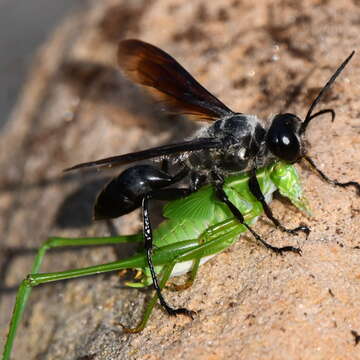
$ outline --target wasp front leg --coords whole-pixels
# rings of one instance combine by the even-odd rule
[[[301,250],[292,246],[276,247],[268,243],[262,239],[260,235],[255,232],[245,221],[244,217],[240,211],[229,199],[227,195],[223,189],[224,180],[215,173],[215,177],[217,180],[215,184],[216,195],[218,199],[227,205],[229,209],[237,220],[243,225],[247,228],[257,241],[264,245],[265,247],[278,254],[282,254],[284,252],[293,252],[301,255]]]
[[[339,182],[336,180],[331,179],[326,175],[319,169],[317,167],[313,160],[309,157],[308,156],[304,156],[304,158],[311,166],[323,180],[335,186],[343,187],[343,188],[351,186],[356,188],[357,192],[357,193],[360,197],[360,184],[357,182],[353,181],[343,182]]]
[[[310,228],[304,225],[301,225],[293,229],[289,229],[283,226],[277,218],[275,218],[270,207],[269,207],[261,190],[256,174],[256,168],[251,173],[249,180],[249,188],[251,192],[255,197],[262,205],[263,208],[266,215],[273,223],[277,228],[284,232],[294,235],[301,231],[305,233],[307,237],[310,232]]]

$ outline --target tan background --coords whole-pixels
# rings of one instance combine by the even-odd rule
[[[277,112],[286,110],[304,116],[311,101],[333,71],[353,49],[359,50],[360,6],[359,1],[270,1],[226,0],[209,2],[197,0],[120,1],[94,1],[92,10],[72,16],[61,26],[37,57],[16,111],[0,141],[0,206],[1,260],[0,336],[5,337],[15,294],[15,287],[29,270],[37,247],[51,234],[66,236],[104,235],[110,233],[105,223],[92,224],[90,218],[92,200],[108,173],[63,175],[60,170],[75,163],[161,144],[186,136],[194,126],[190,122],[166,116],[151,105],[146,97],[120,76],[115,67],[114,55],[118,38],[135,37],[154,43],[169,52],[183,64],[210,90],[236,111],[255,113],[266,119]],[[290,227],[304,221],[314,230],[306,242],[303,236],[291,238],[275,230],[263,219],[255,227],[272,244],[283,245],[291,242],[303,249],[303,256],[275,256],[246,237],[202,267],[193,288],[181,293],[165,292],[169,302],[199,311],[199,315],[192,321],[182,317],[170,318],[157,307],[145,331],[138,335],[124,335],[113,323],[119,320],[131,325],[140,319],[146,293],[124,288],[115,274],[43,286],[33,292],[16,344],[13,359],[357,359],[360,348],[355,347],[351,330],[360,330],[360,273],[359,226],[360,200],[353,190],[336,189],[324,183],[307,169],[300,168],[306,193],[315,215],[307,219],[286,202],[274,201],[272,207],[279,218]],[[332,126],[327,118],[318,118],[309,130],[310,152],[327,174],[335,178],[360,180],[360,124],[359,120],[360,54],[357,54],[321,106],[336,108],[337,118]],[[124,249],[99,249],[55,252],[47,257],[42,270],[49,271],[86,266],[115,260]],[[126,233],[139,229],[138,213],[115,221],[118,231]]]

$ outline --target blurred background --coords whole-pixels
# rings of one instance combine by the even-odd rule
[[[0,112],[0,131],[9,118],[13,107],[15,104],[28,70],[32,57],[38,48],[47,38],[51,33],[52,29],[70,12],[79,10],[86,5],[87,0],[63,0],[59,1],[39,0],[0,0]]]

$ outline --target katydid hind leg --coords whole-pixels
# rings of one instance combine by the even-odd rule
[[[6,340],[2,357],[2,360],[8,360],[10,357],[17,332],[23,314],[33,286],[35,286],[41,283],[58,280],[53,278],[51,274],[47,274],[47,280],[41,280],[43,274],[39,274],[40,268],[44,257],[47,251],[52,248],[68,247],[109,245],[127,242],[138,242],[142,240],[142,236],[138,235],[131,235],[129,236],[124,236],[104,238],[103,237],[89,238],[61,238],[57,237],[49,238],[38,251],[37,255],[32,266],[31,274],[26,277],[21,284],[18,291],[8,334]],[[64,276],[63,278],[74,278],[99,273],[105,266],[100,265],[93,268],[93,271],[90,267],[85,275],[83,269],[77,270],[78,274],[74,271],[63,272]],[[117,269],[110,269],[107,271],[113,271]],[[119,269],[124,267],[120,266]]]
[[[301,250],[292,246],[276,247],[270,244],[263,240],[259,234],[258,234],[245,222],[244,217],[241,213],[229,199],[227,195],[223,189],[223,182],[219,182],[215,183],[216,195],[218,199],[227,205],[229,209],[237,220],[249,230],[256,240],[262,244],[267,248],[277,254],[281,254],[285,252],[293,252],[301,255]]]
[[[134,328],[130,328],[119,322],[116,323],[116,325],[120,325],[123,329],[125,333],[137,333],[142,331],[146,326],[154,307],[157,302],[158,298],[158,294],[156,291],[155,293],[147,305],[145,312],[142,319],[138,325]],[[161,290],[165,287],[169,279],[176,264],[181,261],[182,257],[190,254],[186,252],[184,255],[179,257],[173,261],[169,264],[165,266],[159,286]],[[187,288],[191,286],[196,277],[198,269],[200,264],[201,256],[195,258],[193,267],[190,276],[188,280],[185,284]],[[185,314],[193,319],[197,312],[189,310],[185,310],[189,313]],[[180,285],[173,284],[177,287],[181,287],[181,289],[174,288],[177,290],[185,290],[185,288]]]
[[[154,307],[156,304],[158,300],[158,292],[156,291],[149,302],[146,306],[146,309],[142,319],[138,325],[134,328],[130,328],[126,326],[120,322],[116,322],[115,325],[120,325],[126,334],[127,333],[136,333],[140,332],[145,328],[150,317]],[[163,271],[163,273],[159,286],[162,290],[170,277],[172,272],[175,265],[175,264],[171,263],[167,265],[166,265]]]
[[[261,190],[256,174],[256,169],[254,169],[251,174],[249,181],[249,188],[251,192],[255,197],[262,205],[266,216],[271,220],[276,227],[282,231],[290,234],[295,235],[299,232],[304,232],[307,238],[310,233],[310,228],[305,225],[301,225],[292,229],[289,229],[282,225],[278,219],[274,217],[272,210],[266,202],[265,198]]]
[[[219,242],[228,240],[224,239],[229,235],[222,235],[222,236],[214,238],[208,243],[200,243],[198,247],[189,251],[188,251],[174,259],[172,262],[166,265],[162,273],[161,282],[160,280],[159,286],[161,290],[165,287],[169,279],[176,264],[182,262],[184,258],[188,258],[189,256],[193,255],[194,259],[194,263],[190,275],[189,280],[192,284],[196,277],[200,264],[201,259],[203,255],[206,250],[211,247],[213,242]],[[135,328],[130,328],[119,322],[116,323],[116,325],[120,325],[126,333],[136,333],[140,332],[145,328],[154,307],[157,302],[158,298],[158,292],[155,292],[154,296],[151,299],[147,305],[145,312],[141,321]],[[187,315],[193,319],[196,314],[196,311],[187,310],[188,314]],[[230,233],[231,237],[234,236]]]

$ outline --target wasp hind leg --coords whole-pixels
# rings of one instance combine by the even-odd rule
[[[143,216],[143,222],[144,244],[148,266],[149,266],[154,288],[155,288],[157,297],[161,305],[166,311],[169,315],[174,316],[180,314],[188,316],[193,318],[194,312],[189,310],[185,308],[173,308],[168,304],[163,296],[161,291],[164,286],[165,285],[159,284],[158,278],[154,268],[152,259],[153,245],[153,237],[151,223],[148,209],[149,199],[166,200],[173,200],[179,198],[184,197],[190,194],[191,190],[187,189],[169,188],[149,193],[144,196],[142,204]]]

